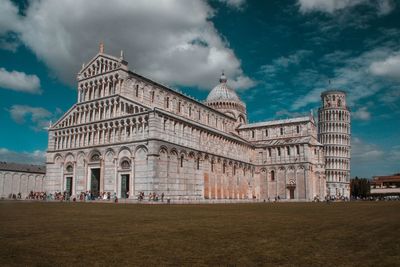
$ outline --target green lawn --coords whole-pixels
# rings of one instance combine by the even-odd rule
[[[110,265],[114,266],[141,265],[145,266],[162,265],[178,266],[183,265],[224,265],[253,266],[257,265],[286,266],[400,266],[400,202],[318,203],[276,203],[242,204],[188,205],[139,205],[76,203],[48,203],[8,202],[0,201],[0,265],[56,266],[61,265]]]

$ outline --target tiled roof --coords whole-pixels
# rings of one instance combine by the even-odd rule
[[[40,165],[24,164],[9,162],[0,162],[0,170],[3,171],[12,171],[19,172],[36,173],[45,174],[46,172],[46,166],[44,165]]]
[[[285,124],[294,123],[304,122],[311,121],[311,118],[308,116],[304,116],[306,117],[299,117],[295,118],[285,119],[270,121],[254,123],[249,124],[240,126],[239,129],[243,129],[259,127],[277,125],[281,125]]]
[[[299,137],[285,138],[276,139],[264,140],[256,142],[252,142],[255,144],[265,146],[277,146],[288,145],[303,144],[305,143],[315,145],[322,145],[316,139],[311,137],[312,136],[307,136],[303,137]]]
[[[400,182],[400,174],[393,174],[395,175],[383,176],[374,176],[372,181],[370,182],[374,183],[389,182]]]

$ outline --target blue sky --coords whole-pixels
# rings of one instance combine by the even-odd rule
[[[370,177],[374,175],[389,174],[400,171],[400,0],[280,0],[258,1],[240,0],[188,1],[88,1],[20,1],[0,0],[0,117],[2,128],[0,132],[0,160],[38,163],[43,162],[47,143],[46,125],[59,117],[76,102],[75,77],[81,66],[97,53],[99,41],[104,41],[107,54],[119,55],[122,49],[131,69],[203,100],[218,81],[221,70],[225,70],[231,84],[247,104],[249,118],[252,122],[297,116],[318,110],[321,91],[332,88],[348,91],[348,101],[353,114],[352,127],[352,176]]]

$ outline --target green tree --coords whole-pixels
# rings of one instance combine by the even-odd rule
[[[351,179],[350,184],[351,196],[355,198],[359,197],[363,198],[368,196],[370,192],[370,183],[369,179],[363,178],[358,178],[357,176],[353,179]]]

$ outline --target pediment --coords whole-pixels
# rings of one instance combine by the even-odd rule
[[[50,127],[51,129],[55,129],[65,127],[64,124],[66,124],[69,119],[72,118],[72,114],[73,115],[75,111],[76,113],[77,105],[78,104],[74,104],[61,118]]]
[[[98,53],[94,58],[89,61],[89,63],[84,65],[78,74],[78,80],[86,79],[96,75],[116,70],[122,66],[126,66],[127,64],[128,63],[121,58],[118,58],[108,55],[102,53]]]

